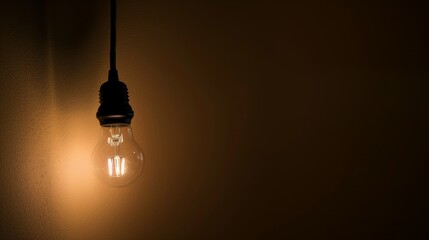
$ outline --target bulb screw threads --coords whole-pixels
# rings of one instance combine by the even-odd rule
[[[109,76],[108,81],[102,84],[99,91],[99,99],[100,105],[97,112],[96,116],[102,126],[112,124],[130,124],[132,119],[134,115],[132,108],[129,103],[128,89],[125,83],[119,81],[118,75],[116,70],[109,70]]]

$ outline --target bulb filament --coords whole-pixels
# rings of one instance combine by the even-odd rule
[[[110,177],[121,177],[125,175],[125,158],[118,155],[113,156],[115,157],[109,157],[107,161],[108,165],[108,172]]]
[[[108,168],[109,176],[112,177],[119,177],[124,176],[125,172],[125,158],[120,156],[119,153],[119,147],[122,142],[123,144],[123,136],[119,129],[112,128],[110,131],[111,136],[107,140],[109,145],[115,149],[115,156],[113,157],[109,157],[108,160]],[[115,130],[119,130],[117,134]]]

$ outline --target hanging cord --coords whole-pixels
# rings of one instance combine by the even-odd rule
[[[111,22],[110,41],[110,70],[116,70],[116,0],[111,0]]]
[[[116,66],[116,0],[111,0],[111,20],[110,41],[110,61],[109,80],[119,80],[117,71]]]

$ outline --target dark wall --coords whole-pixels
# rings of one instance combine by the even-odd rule
[[[428,43],[425,7],[408,1],[358,1],[353,3],[345,1],[118,1],[118,65],[120,77],[128,86],[135,115],[133,126],[135,137],[144,149],[146,161],[142,177],[130,187],[118,189],[107,187],[97,181],[91,172],[90,157],[99,128],[95,115],[98,104],[98,88],[107,77],[108,61],[109,1],[1,1],[0,76],[0,122],[2,126],[0,142],[0,239],[391,239],[427,239],[427,209],[428,109]]]

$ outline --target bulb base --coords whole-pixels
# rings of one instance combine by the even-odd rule
[[[130,124],[132,119],[134,115],[132,108],[129,103],[128,89],[125,83],[119,81],[117,71],[115,70],[109,70],[109,76],[108,81],[102,84],[99,91],[99,99],[100,105],[96,114],[96,116],[102,126],[112,124]]]

